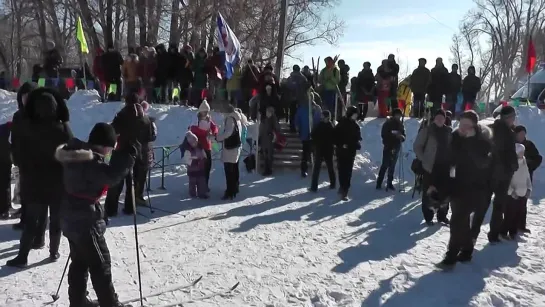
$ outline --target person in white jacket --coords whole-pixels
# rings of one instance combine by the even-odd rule
[[[514,174],[511,180],[508,190],[508,194],[509,198],[507,203],[507,207],[505,208],[504,219],[501,235],[505,240],[512,240],[516,237],[521,214],[522,214],[524,206],[532,190],[532,183],[528,167],[524,156],[525,150],[524,145],[517,143],[516,146],[516,151],[518,158],[518,169]]]
[[[222,132],[217,135],[216,141],[223,143],[221,158],[224,164],[224,168],[226,181],[226,190],[224,195],[221,199],[225,200],[235,198],[239,191],[239,160],[242,148],[242,137],[243,125],[247,125],[247,120],[245,116],[231,105],[229,105],[226,110],[225,119]]]

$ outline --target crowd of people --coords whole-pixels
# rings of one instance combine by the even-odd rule
[[[291,75],[281,83],[268,63],[262,71],[250,60],[235,69],[235,77],[225,80],[231,102],[227,107],[221,129],[211,118],[206,95],[216,95],[223,79],[221,55],[216,47],[209,54],[202,48],[194,56],[189,46],[177,50],[176,45],[135,48],[125,60],[110,44],[105,53],[97,52],[92,74],[107,88],[110,84],[125,88],[124,107],[116,114],[111,124],[97,123],[92,130],[87,142],[75,138],[70,129],[70,116],[64,99],[56,90],[31,83],[22,84],[17,95],[18,109],[11,122],[0,126],[0,145],[3,149],[0,158],[0,212],[5,219],[10,217],[12,163],[19,169],[20,222],[13,227],[22,231],[18,255],[6,263],[10,267],[26,267],[31,250],[45,247],[45,233],[49,210],[50,261],[59,259],[61,232],[68,238],[72,262],[68,276],[70,306],[121,307],[112,283],[109,251],[103,235],[107,222],[118,214],[118,202],[122,189],[126,186],[124,214],[135,214],[134,207],[145,203],[143,195],[148,170],[153,160],[152,144],[158,133],[154,118],[148,116],[146,98],[152,102],[178,101],[198,107],[196,124],[188,128],[180,148],[187,168],[189,196],[208,199],[213,140],[222,144],[221,158],[224,165],[226,188],[222,200],[234,199],[240,191],[239,161],[249,120],[258,122],[258,152],[263,162],[262,174],[269,177],[273,172],[274,150],[285,145],[279,123],[282,118],[289,122],[290,130],[299,134],[302,142],[301,177],[308,177],[309,163],[314,161],[309,191],[317,192],[322,162],[327,166],[330,189],[337,189],[342,200],[348,200],[354,162],[362,141],[358,120],[364,119],[370,102],[378,101],[379,117],[388,117],[382,126],[383,157],[376,183],[377,190],[382,189],[386,178],[386,190],[395,190],[393,180],[400,149],[406,137],[403,121],[404,111],[396,106],[399,67],[391,54],[373,75],[369,62],[350,84],[354,105],[346,105],[350,68],[342,61],[329,57],[325,59],[326,67],[316,74],[307,67],[294,66]],[[432,227],[434,215],[442,224],[450,224],[451,237],[445,258],[438,266],[444,269],[452,268],[456,263],[470,261],[484,217],[494,195],[488,240],[492,243],[514,239],[519,232],[529,232],[526,226],[526,202],[532,190],[532,175],[542,160],[534,144],[527,139],[524,126],[514,126],[516,111],[508,105],[501,109],[499,118],[489,127],[479,124],[479,117],[471,108],[480,89],[480,81],[471,66],[463,82],[454,64],[449,74],[439,58],[431,72],[425,67],[426,61],[421,58],[420,65],[412,74],[410,84],[414,97],[413,116],[427,116],[412,146],[416,156],[412,169],[421,182],[423,218]],[[468,107],[460,116],[459,128],[452,130],[454,97],[460,93]],[[87,276],[89,272],[99,301],[94,303],[86,298]],[[54,62],[43,66],[47,74],[55,75],[55,70],[62,61],[51,51]],[[108,99],[120,100],[121,92],[112,92]],[[433,106],[423,105],[426,93]],[[101,196],[106,196],[105,205],[99,203]],[[172,96],[179,87],[179,97]],[[261,167],[250,164],[249,170]],[[446,218],[450,207],[451,219]],[[337,161],[335,173],[334,155]]]

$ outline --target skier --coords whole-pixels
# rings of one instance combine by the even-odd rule
[[[330,189],[336,189],[336,176],[333,164],[333,158],[335,138],[335,127],[331,120],[331,113],[326,110],[322,112],[322,118],[311,133],[312,144],[315,150],[314,155],[314,161],[310,191],[315,192],[318,190],[318,183],[322,162],[325,162],[328,172],[330,184]]]
[[[516,141],[521,144],[525,146],[525,157],[528,168],[529,169],[530,177],[533,181],[533,174],[537,168],[541,165],[543,159],[534,143],[526,138],[526,129],[523,125],[518,125],[514,130],[516,134]],[[526,227],[527,205],[525,202],[521,216],[519,227],[519,231],[523,233],[530,233],[530,230]]]
[[[463,106],[463,110],[474,109],[477,96],[478,93],[481,89],[481,79],[474,74],[476,74],[474,66],[470,66],[467,70],[468,74],[463,80],[462,86],[463,100],[464,105]]]
[[[121,181],[133,166],[142,149],[137,141],[120,143],[118,150],[114,150],[108,165],[103,158],[111,153],[116,144],[116,134],[114,129],[111,125],[104,123],[98,123],[92,129],[87,143],[77,139],[72,140],[63,146],[58,148],[55,154],[56,159],[61,162],[64,168],[64,187],[66,191],[61,212],[62,220],[62,230],[69,243],[71,262],[68,274],[68,294],[71,307],[130,307],[119,302],[112,282],[111,257],[104,235],[106,228],[106,216],[104,207],[100,204],[99,200],[105,193],[108,187]],[[86,297],[87,280],[89,273],[98,299],[98,303],[89,301]]]
[[[452,64],[452,69],[449,75],[448,89],[446,95],[447,110],[452,113],[455,113],[458,94],[460,93],[462,85],[462,81],[461,77],[458,73],[459,68],[457,64]]]
[[[450,237],[447,251],[443,260],[437,266],[443,269],[449,269],[458,262],[466,262],[471,261],[476,239],[474,232],[478,234],[479,230],[471,227],[480,227],[481,223],[472,226],[471,217],[472,212],[480,212],[488,207],[488,187],[490,179],[491,161],[490,155],[492,147],[492,132],[487,126],[478,124],[478,115],[472,110],[461,114],[459,127],[452,133],[451,156],[451,167],[449,173],[451,179],[450,204],[452,211],[450,229]]]
[[[7,266],[23,268],[27,265],[28,255],[31,249],[42,249],[45,245],[45,231],[47,224],[48,208],[50,212],[49,234],[50,244],[49,249],[50,261],[56,261],[60,256],[58,252],[61,238],[61,230],[59,212],[63,194],[64,194],[62,166],[54,157],[55,151],[59,145],[64,144],[73,137],[68,125],[69,115],[65,102],[56,90],[49,88],[39,88],[31,92],[28,96],[27,103],[24,109],[26,118],[21,128],[18,148],[20,156],[19,165],[22,174],[21,181],[21,189],[22,197],[26,203],[25,221],[23,232],[21,236],[18,256],[6,262]]]
[[[109,92],[110,85],[115,85],[118,89],[113,93],[108,93],[107,101],[117,101],[121,100],[121,74],[121,68],[124,62],[123,58],[120,53],[114,48],[113,43],[107,43],[107,49],[105,53],[101,57],[104,76],[104,82],[106,86],[106,91]]]
[[[357,151],[361,149],[360,141],[362,140],[360,128],[357,123],[358,111],[356,107],[352,106],[347,108],[346,114],[337,125],[334,132],[337,157],[337,163],[339,182],[340,187],[338,192],[340,195],[342,200],[347,201],[348,199],[348,193],[351,183],[352,171]]]
[[[431,69],[430,76],[430,82],[428,86],[428,91],[429,101],[433,102],[433,106],[431,110],[432,114],[441,108],[442,101],[443,97],[447,92],[449,87],[449,74],[448,70],[444,66],[442,58],[437,58],[435,67]]]
[[[494,199],[492,205],[493,208],[490,220],[490,231],[488,234],[488,239],[490,243],[500,243],[499,236],[503,222],[504,209],[507,204],[508,197],[507,193],[510,181],[513,175],[518,168],[518,161],[515,149],[515,135],[512,129],[516,118],[516,110],[511,106],[504,106],[500,112],[500,118],[495,120],[491,127],[493,134],[493,144],[492,157],[493,161],[492,170],[492,191],[494,194]],[[486,211],[480,213],[479,220],[484,217]]]
[[[335,109],[336,104],[337,94],[338,85],[341,79],[340,71],[332,57],[329,56],[324,59],[326,67],[322,69],[319,75],[319,82],[322,88],[321,96],[323,103],[322,107],[326,110],[329,110],[335,117],[337,113]],[[340,113],[336,116],[340,117]],[[335,118],[336,121],[340,118]]]
[[[376,185],[376,189],[379,190],[382,188],[382,184],[387,170],[388,172],[387,185],[386,190],[395,190],[393,183],[395,168],[402,144],[405,140],[405,129],[403,123],[401,122],[402,112],[400,109],[396,108],[392,112],[391,117],[385,121],[382,127],[381,134],[383,145],[383,150],[382,163],[379,172]]]
[[[17,99],[18,109],[13,116],[11,128],[11,150],[13,162],[17,170],[13,170],[19,175],[16,178],[15,195],[15,199],[18,199],[21,205],[20,214],[20,222],[12,226],[16,230],[22,230],[24,225],[26,206],[26,202],[23,197],[23,193],[20,192],[20,186],[21,178],[23,175],[21,170],[19,167],[22,153],[20,147],[20,142],[22,130],[25,122],[25,114],[24,109],[27,102],[28,93],[38,88],[37,84],[30,82],[25,82],[19,89],[17,93]]]
[[[136,205],[146,204],[143,196],[144,188],[150,157],[149,145],[155,138],[155,129],[153,124],[149,117],[145,114],[142,106],[136,93],[131,93],[125,97],[125,106],[116,115],[112,122],[112,125],[119,136],[118,142],[121,146],[125,146],[125,143],[133,143],[138,141],[141,145],[142,152],[138,154],[138,158],[134,166],[134,188]],[[118,201],[124,185],[124,181],[120,181],[117,185],[111,186],[108,191],[105,203],[106,211],[109,217],[113,217],[117,216],[118,210]],[[130,176],[126,176],[125,181],[127,188],[125,194],[125,199],[123,213],[129,215],[133,214],[132,192],[129,188],[133,183],[129,182]]]
[[[452,129],[445,125],[446,115],[444,110],[438,109],[433,118],[433,123],[422,128],[419,132],[413,144],[413,150],[418,160],[421,161],[423,170],[422,187],[422,210],[426,224],[429,226],[435,225],[432,220],[435,214],[439,223],[450,224],[447,217],[448,209],[448,204],[445,196],[447,195],[450,157],[449,159],[450,151],[451,135]]]
[[[431,74],[430,70],[426,66],[427,62],[425,58],[418,59],[419,65],[413,72],[410,79],[410,87],[413,94],[413,100],[412,115],[413,117],[422,118],[424,114],[425,106],[425,100],[426,92],[431,81]]]
[[[301,163],[300,168],[301,176],[305,179],[308,175],[308,165],[311,161],[312,149],[311,136],[311,132],[313,128],[316,124],[320,122],[322,110],[318,105],[312,102],[310,109],[308,104],[300,104],[296,111],[295,118],[295,125],[302,143]],[[308,101],[308,94],[307,99]]]
[[[363,121],[367,114],[369,106],[367,105],[371,102],[375,100],[376,87],[376,83],[375,76],[372,71],[370,62],[364,62],[363,66],[363,70],[359,72],[356,80],[355,95],[355,100],[357,104],[358,110],[358,120]]]

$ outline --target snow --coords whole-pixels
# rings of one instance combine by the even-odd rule
[[[419,199],[411,199],[411,193],[394,193],[375,190],[375,179],[382,153],[380,130],[383,120],[370,118],[362,124],[363,148],[357,158],[351,193],[352,201],[340,203],[335,191],[329,191],[325,182],[317,194],[308,193],[309,180],[300,178],[297,173],[279,173],[270,179],[241,171],[241,192],[234,202],[219,201],[225,186],[221,164],[215,163],[211,181],[211,200],[190,200],[186,194],[187,178],[180,169],[172,169],[165,178],[166,190],[156,189],[160,184],[158,175],[152,178],[151,202],[153,206],[175,212],[170,214],[157,211],[148,218],[138,216],[143,288],[145,295],[204,275],[203,279],[194,289],[169,293],[147,300],[148,306],[159,306],[163,304],[194,299],[188,306],[219,306],[226,307],[259,306],[275,307],[286,306],[328,307],[381,306],[545,306],[545,290],[542,285],[545,275],[542,259],[545,255],[545,211],[543,207],[543,191],[537,188],[529,206],[528,223],[533,233],[518,241],[494,246],[487,245],[488,218],[477,243],[473,263],[457,266],[452,273],[435,272],[433,265],[441,260],[449,237],[448,228],[439,226],[428,228],[423,225]],[[47,249],[30,252],[30,268],[20,271],[5,267],[0,268],[0,306],[40,306],[52,300],[50,294],[56,290],[68,253],[67,241],[63,239],[60,261],[51,265],[40,262],[49,255]],[[111,252],[114,283],[121,300],[138,296],[135,244],[132,217],[118,217],[113,220],[106,235]],[[110,121],[121,104],[99,104],[93,92],[81,92],[70,98],[71,124],[77,136],[85,137],[95,121]],[[158,118],[160,145],[179,143],[187,126],[195,117],[195,111],[179,107],[162,106],[149,111]],[[519,107],[519,122],[524,124],[540,151],[545,153],[545,139],[539,136],[545,123],[545,116],[537,108]],[[16,255],[20,233],[11,230],[11,221],[0,221],[0,263]],[[408,136],[404,149],[403,169],[408,191],[414,180],[409,166],[413,156],[411,146],[418,128],[417,120],[407,119],[405,123]],[[198,297],[229,286],[240,280],[241,284],[233,294],[199,301]],[[0,90],[0,106],[5,119],[16,109]],[[68,306],[66,279],[60,291],[61,299],[52,306]],[[535,175],[535,186],[540,187],[545,183],[545,172],[540,168]],[[139,208],[141,213],[151,215],[146,208]],[[216,121],[221,123],[221,115],[214,114]]]

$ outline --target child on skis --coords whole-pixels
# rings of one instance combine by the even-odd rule
[[[310,191],[316,192],[318,188],[318,183],[322,162],[325,162],[328,172],[330,185],[330,189],[335,189],[336,185],[336,177],[333,162],[334,145],[335,139],[334,125],[331,121],[331,113],[327,110],[322,112],[322,116],[321,120],[312,131],[312,140],[314,148],[314,161]]]
[[[387,171],[388,171],[387,184],[386,190],[395,190],[393,183],[395,168],[402,144],[405,140],[405,131],[403,123],[401,121],[402,111],[397,108],[392,111],[392,115],[389,119],[385,121],[382,127],[381,134],[383,145],[382,163],[378,175],[376,185],[376,189],[379,190],[382,188],[382,184]]]
[[[141,151],[140,145],[137,141],[120,143],[120,147],[113,151],[109,164],[104,161],[104,157],[108,155],[116,145],[116,133],[113,127],[106,123],[98,123],[93,127],[87,143],[75,138],[56,150],[55,157],[63,166],[65,195],[61,209],[61,224],[63,233],[69,242],[71,262],[68,274],[69,294],[70,306],[95,307],[101,306],[122,307],[128,307],[132,306],[120,303],[112,282],[110,253],[104,235],[106,228],[106,221],[105,208],[99,201],[101,197],[105,195],[108,187],[119,183],[133,167],[134,163]],[[92,302],[87,299],[87,281],[89,273],[99,302]]]
[[[297,109],[295,116],[295,124],[300,138],[302,142],[302,153],[300,169],[302,178],[306,178],[308,175],[308,165],[311,161],[312,148],[311,139],[311,131],[314,126],[320,122],[322,110],[318,105],[312,102],[310,111],[308,106],[300,105]]]
[[[530,140],[526,138],[526,128],[521,125],[516,126],[514,130],[516,134],[516,141],[521,144],[525,146],[525,152],[524,154],[529,171],[530,175],[530,179],[533,180],[533,174],[537,168],[541,165],[543,159],[538,150],[535,144]],[[519,231],[526,233],[530,233],[530,231],[526,225],[527,209],[527,205],[525,202],[523,209],[519,226]]]
[[[208,193],[208,186],[206,182],[206,167],[207,159],[205,151],[202,148],[197,136],[190,131],[188,131],[185,137],[189,145],[184,154],[184,161],[187,165],[187,173],[189,180],[189,193],[191,197],[197,197],[205,199],[209,198]]]
[[[532,183],[527,163],[524,156],[525,152],[525,148],[523,144],[516,143],[516,151],[518,158],[518,168],[513,175],[508,190],[508,201],[505,210],[504,218],[501,235],[504,239],[511,240],[515,239],[517,234],[523,209],[532,190]]]
[[[259,128],[259,137],[260,147],[262,151],[264,162],[264,170],[263,175],[268,176],[272,175],[273,159],[276,139],[281,130],[276,116],[274,107],[270,106],[266,108],[266,117],[261,122]]]

